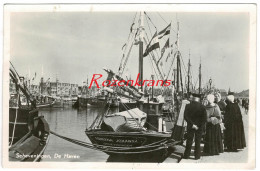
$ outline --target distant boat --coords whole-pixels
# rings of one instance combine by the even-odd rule
[[[106,100],[106,96],[104,94],[103,92],[103,94],[99,94],[93,97],[88,98],[87,103],[89,106],[98,107],[103,107],[105,106],[107,102]]]
[[[35,102],[36,100],[36,107],[39,108],[48,108],[53,106],[57,101],[57,99],[47,96],[42,96],[39,98],[40,97],[36,97]],[[23,95],[20,96],[21,106],[30,106],[31,104],[32,103],[28,102],[27,97]]]
[[[52,98],[50,98],[46,97],[49,99],[47,102],[41,102],[43,103],[40,102],[36,103],[36,107],[39,108],[45,108],[54,107],[52,106],[56,103],[56,99]]]
[[[16,85],[16,94],[12,94],[10,98],[9,105],[9,161],[33,161],[31,162],[39,161],[44,152],[49,140],[49,136],[50,132],[49,126],[43,116],[38,116],[38,110],[36,106],[36,101],[31,95],[27,88],[24,85],[22,76],[21,78],[15,70],[10,68],[10,75],[11,79]],[[21,105],[21,96],[25,96],[27,100],[27,105]]]
[[[94,89],[91,95],[91,93],[89,91],[87,95],[83,95],[77,98],[79,99],[72,105],[76,108],[79,107],[104,107],[108,105],[111,107],[118,107],[119,105],[118,99],[114,96],[109,96],[109,94],[105,94],[104,90],[101,90],[98,92]],[[91,96],[92,94],[94,96]]]

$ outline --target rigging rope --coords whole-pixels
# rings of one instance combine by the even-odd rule
[[[148,26],[151,37],[153,36],[151,31],[150,26],[147,19],[147,15],[145,18]],[[158,29],[156,28],[155,28],[156,30]]]
[[[167,75],[166,80],[168,79],[169,75],[172,70],[171,69],[174,63],[174,61],[176,57],[176,53],[175,52],[173,60],[170,67],[169,71]]]
[[[138,30],[135,30],[137,31],[133,34],[132,33],[133,33],[131,29],[130,32],[130,33],[129,33],[126,45],[124,49],[123,56],[120,63],[119,70],[120,71],[122,66],[123,60],[124,60],[126,51],[128,47],[128,45],[130,41],[130,39],[131,41]],[[132,27],[135,22],[136,17],[137,13],[136,11],[132,24],[133,23],[131,26]],[[131,51],[131,48],[128,50]],[[132,34],[132,35],[130,38],[131,33]],[[124,67],[123,68],[126,66],[124,64]],[[123,63],[125,64],[127,62]],[[123,72],[124,71],[120,72],[123,73]],[[120,73],[119,74],[121,77]]]
[[[156,13],[164,20],[166,24],[168,24],[166,20],[163,18],[159,12]],[[171,31],[172,29],[176,34],[176,32],[172,27]]]
[[[150,18],[147,14],[148,13],[144,12],[145,15],[150,21],[157,31],[157,28],[154,24]]]
[[[180,75],[181,75],[180,79],[181,83],[182,93],[184,93],[183,84],[182,76],[181,67],[180,68]]]
[[[16,112],[14,125],[13,128],[11,142],[9,146],[10,147],[11,147],[13,143],[14,135],[16,127],[17,118],[19,106],[20,93],[18,89],[18,91],[17,94],[18,92],[17,103]]]
[[[157,60],[153,53],[153,52],[152,50],[149,54],[152,58],[155,64],[156,64]],[[157,69],[162,80],[164,80],[163,74],[162,74],[158,65],[156,65]],[[144,38],[144,42],[147,44],[146,38],[145,40]],[[147,36],[147,34],[145,35]],[[149,37],[147,37],[147,38],[148,38]]]
[[[150,55],[149,60],[151,64],[151,66],[155,73],[155,75],[158,81],[159,79],[158,73],[157,73],[151,58],[151,57]]]

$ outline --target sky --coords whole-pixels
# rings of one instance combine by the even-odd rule
[[[80,85],[88,78],[91,79],[93,74],[103,74],[103,80],[107,76],[103,69],[104,67],[117,71],[122,57],[122,46],[126,43],[135,14],[135,12],[29,12],[25,13],[11,13],[10,45],[11,61],[20,75],[33,77],[34,73],[37,73],[35,84],[39,82],[41,76],[54,82],[57,76],[60,82],[76,83]],[[196,83],[200,59],[202,64],[202,84],[205,85],[211,77],[214,85],[218,88],[228,90],[229,88],[233,91],[241,91],[249,88],[249,13],[194,13],[146,12],[153,23],[145,21],[145,30],[149,36],[155,32],[155,25],[158,31],[162,30],[170,23],[172,23],[172,28],[170,36],[170,43],[176,42],[177,25],[177,21],[179,21],[179,49],[182,55],[183,63],[187,65],[190,53],[192,75],[194,84]],[[130,56],[128,64],[126,68],[126,72],[132,79],[136,78],[138,67],[138,47],[134,46]],[[154,72],[149,64],[149,58],[144,58],[144,78],[149,79]],[[169,62],[163,65],[163,70],[167,72]],[[164,44],[162,39],[160,46]],[[157,53],[161,52],[157,49]]]

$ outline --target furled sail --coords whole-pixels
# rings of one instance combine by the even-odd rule
[[[147,116],[148,115],[137,108],[135,108],[130,110],[112,114],[105,116],[104,120],[103,121],[103,128],[104,126],[107,130],[117,132],[139,132],[145,130],[144,125],[146,121]]]

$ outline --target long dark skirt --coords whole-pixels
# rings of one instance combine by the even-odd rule
[[[244,127],[242,122],[239,123],[225,124],[226,130],[224,132],[225,140],[224,138],[225,148],[226,146],[228,150],[233,150],[242,149],[247,146],[246,145],[244,130]]]
[[[204,149],[204,153],[206,153],[210,155],[218,155],[218,154],[223,152],[223,144],[222,140],[221,129],[219,124],[214,125],[211,123],[207,123],[206,128],[205,142]]]

